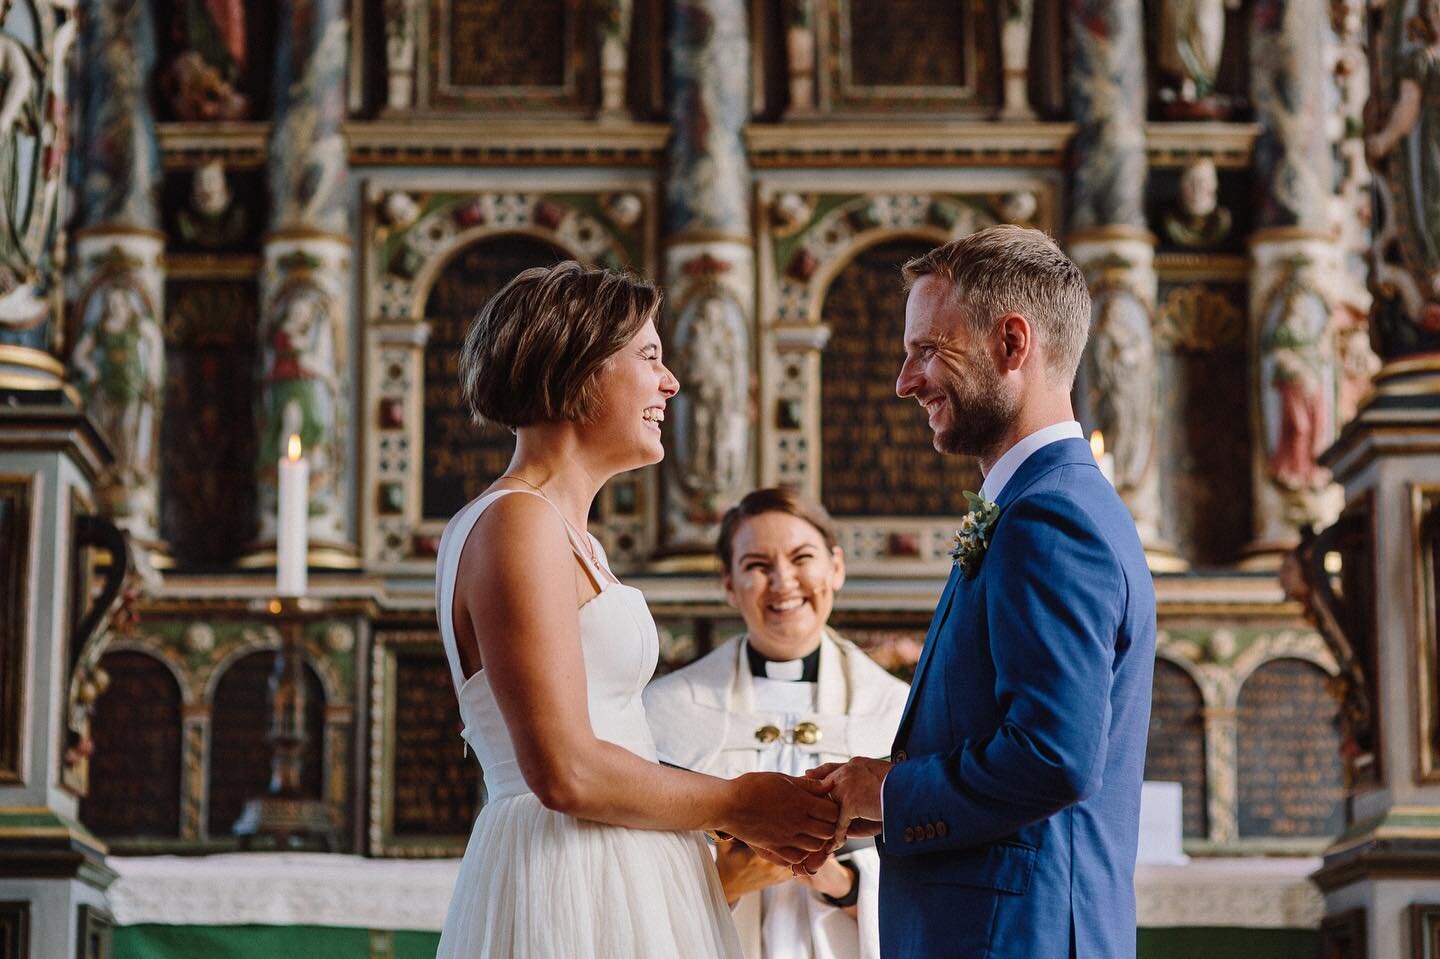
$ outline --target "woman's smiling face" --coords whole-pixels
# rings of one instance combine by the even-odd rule
[[[843,585],[845,573],[841,549],[827,547],[821,532],[804,519],[782,512],[767,512],[744,519],[733,536],[731,567],[724,572],[723,583],[727,601],[740,612],[746,623],[751,645],[767,659],[784,661],[800,658],[815,650],[834,604],[834,593]]]

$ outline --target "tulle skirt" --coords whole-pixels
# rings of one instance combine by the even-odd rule
[[[532,793],[497,800],[481,809],[464,855],[441,937],[437,959],[611,959],[742,956],[736,931],[711,858],[700,834],[638,830],[585,821],[546,809]]]

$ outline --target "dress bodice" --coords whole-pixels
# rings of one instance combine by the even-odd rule
[[[658,633],[641,591],[614,581],[598,541],[588,537],[599,561],[598,569],[567,526],[567,533],[578,560],[604,588],[579,609],[580,640],[585,668],[589,717],[595,737],[623,747],[653,762],[657,754],[643,708],[642,691],[653,674],[658,658]],[[520,773],[509,732],[483,667],[466,679],[461,669],[453,623],[454,595],[460,555],[474,525],[488,506],[507,493],[538,495],[521,490],[497,490],[470,503],[449,522],[441,538],[436,573],[437,616],[464,727],[461,734],[480,761],[490,802],[530,791]]]

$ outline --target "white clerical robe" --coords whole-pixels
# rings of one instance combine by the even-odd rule
[[[821,641],[817,683],[783,682],[752,677],[743,636],[732,639],[695,663],[652,682],[643,695],[660,759],[675,765],[726,778],[754,771],[776,771],[797,774],[820,763],[842,761],[857,755],[883,758],[889,752],[908,694],[908,686],[879,667],[862,650],[827,629]],[[859,870],[858,920],[794,881],[740,897],[732,912],[748,959],[878,959],[878,855],[872,847],[856,850],[851,861]],[[810,745],[795,741],[792,730],[807,721],[818,729],[818,739]],[[781,731],[781,737],[766,744],[756,733],[767,725]]]

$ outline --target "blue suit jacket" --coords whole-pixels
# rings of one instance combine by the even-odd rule
[[[898,761],[884,780],[880,913],[882,952],[887,957],[994,957],[1038,959],[1133,957],[1137,948],[1133,880],[1156,633],[1154,585],[1130,513],[1098,469],[1086,442],[1068,438],[1041,448],[1024,462],[1002,491],[991,543],[976,572],[968,576],[953,570],[930,627],[891,757]]]

